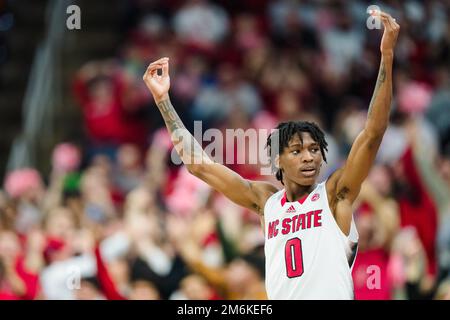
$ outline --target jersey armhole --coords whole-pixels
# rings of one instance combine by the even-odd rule
[[[353,243],[358,243],[359,236],[357,231],[355,221],[354,223],[354,219],[353,210],[352,213],[352,221],[351,219],[349,234],[347,235],[343,232],[339,226],[329,205],[328,196],[326,188],[326,183],[328,179],[321,183],[322,185],[325,198],[325,202],[328,208],[329,213],[330,212],[335,225],[338,229],[341,235]]]
[[[264,218],[266,216],[265,213],[267,209],[269,204],[274,201],[275,197],[276,199],[280,193],[284,192],[284,189],[281,189],[274,193],[270,196],[267,199],[263,207],[263,214]]]

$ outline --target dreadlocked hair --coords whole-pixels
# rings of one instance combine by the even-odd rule
[[[292,121],[279,123],[274,132],[271,133],[267,139],[266,148],[268,148],[272,166],[272,171],[276,173],[276,179],[283,184],[283,174],[281,169],[276,168],[275,163],[275,158],[280,155],[288,145],[290,141],[297,133],[301,142],[303,143],[301,132],[305,132],[310,134],[313,140],[319,144],[320,150],[324,161],[326,162],[326,151],[328,151],[328,143],[326,142],[324,133],[314,122],[302,121],[294,122],[293,120]]]

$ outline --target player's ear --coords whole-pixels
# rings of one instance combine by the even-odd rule
[[[280,169],[280,156],[278,155],[276,155],[274,160],[274,164],[276,168],[276,169]]]

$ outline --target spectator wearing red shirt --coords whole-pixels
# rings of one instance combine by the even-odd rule
[[[90,143],[96,146],[116,146],[123,143],[132,143],[140,146],[145,147],[147,140],[148,128],[145,119],[141,114],[142,108],[145,104],[146,98],[140,94],[134,86],[133,82],[128,79],[118,66],[111,62],[92,62],[87,64],[81,69],[76,78],[74,84],[74,92],[82,109],[84,121]]]
[[[396,202],[381,190],[377,189],[380,185],[377,180],[383,179],[381,186],[390,185],[389,174],[383,166],[375,166],[372,170],[368,180],[362,186],[359,198],[361,204],[356,211],[356,223],[359,234],[358,251],[352,272],[354,283],[355,300],[388,300],[392,299],[392,294],[393,284],[391,275],[389,271],[390,253],[392,244],[394,237],[398,230],[399,224],[398,206]]]
[[[0,300],[22,300],[20,299],[31,300],[37,297],[38,289],[38,274],[29,271],[26,265],[25,257],[21,251],[19,240],[16,234],[10,231],[0,231]]]
[[[401,227],[412,226],[415,228],[426,252],[428,264],[427,273],[432,276],[437,274],[436,240],[437,232],[437,218],[438,214],[436,205],[421,177],[414,159],[413,148],[411,145],[405,152],[401,159],[400,163],[396,168],[397,181],[400,181],[398,188],[398,199],[400,211],[400,215]]]

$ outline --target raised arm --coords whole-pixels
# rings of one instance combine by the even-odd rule
[[[272,185],[265,182],[250,181],[243,178],[239,175],[225,166],[214,162],[204,151],[196,140],[185,127],[171,103],[168,93],[170,87],[169,66],[169,58],[163,58],[150,64],[143,78],[147,86],[151,92],[165,122],[167,128],[171,135],[175,148],[189,172],[199,178],[237,204],[250,209],[262,215],[264,203],[270,195],[278,190]],[[158,70],[162,70],[162,74],[158,76]]]
[[[377,12],[384,26],[384,31],[380,46],[381,58],[379,72],[373,95],[370,104],[365,127],[356,139],[352,147],[345,165],[331,176],[327,182],[327,191],[329,198],[330,207],[333,211],[337,222],[343,232],[347,234],[349,232],[352,215],[352,205],[359,193],[361,185],[366,178],[373,163],[382,140],[383,136],[388,125],[392,94],[392,70],[394,49],[400,27],[391,16],[383,12]]]

